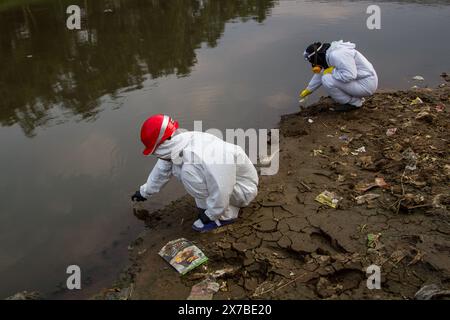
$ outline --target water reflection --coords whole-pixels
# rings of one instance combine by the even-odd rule
[[[146,77],[156,78],[174,74],[180,77],[187,76],[196,62],[196,50],[204,43],[210,47],[215,47],[224,30],[225,23],[234,19],[251,19],[261,22],[265,19],[269,9],[274,6],[274,0],[226,0],[193,0],[155,1],[123,0],[71,1],[17,1],[22,4],[0,12],[0,71],[0,124],[5,127],[18,123],[28,137],[34,136],[34,128],[57,122],[76,115],[84,119],[93,118],[99,111],[100,97],[106,94],[116,96],[119,88],[139,89]],[[65,28],[65,7],[76,3],[82,7],[82,30],[70,31]]]

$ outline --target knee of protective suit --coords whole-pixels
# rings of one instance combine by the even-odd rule
[[[326,89],[330,89],[335,87],[335,84],[334,84],[336,80],[333,78],[331,74],[326,74],[322,76],[321,81],[322,79],[322,84]]]
[[[339,80],[334,79],[331,74],[327,74],[327,75],[322,76],[322,83],[328,94],[334,101],[340,104],[345,104],[349,103],[352,99],[352,96],[351,96],[342,90],[338,88],[337,83],[335,83]]]
[[[258,191],[258,190],[257,186],[253,186],[255,187],[249,188],[249,191],[246,195],[246,199],[245,206],[247,206],[256,198]]]
[[[208,196],[208,191],[205,179],[200,175],[201,174],[194,169],[196,168],[191,168],[188,166],[183,166],[181,173],[181,181],[186,190],[186,192],[196,199],[206,199]]]
[[[376,91],[378,87],[378,79],[377,75],[375,75],[367,80],[369,80],[369,83],[368,88],[369,96],[373,95]]]
[[[249,185],[245,187],[242,186],[238,184],[236,184],[234,188],[233,192],[231,196],[230,203],[235,206],[240,207],[245,207],[249,205],[254,199],[257,195],[258,190],[256,185]]]

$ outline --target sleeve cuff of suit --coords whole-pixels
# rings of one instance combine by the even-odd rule
[[[142,197],[147,198],[150,196],[146,191],[146,184],[145,184],[141,186],[140,189],[140,193]]]

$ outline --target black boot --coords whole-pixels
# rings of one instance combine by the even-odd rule
[[[350,104],[339,104],[334,106],[333,105],[333,110],[337,112],[345,112],[359,109],[362,107],[358,107]]]

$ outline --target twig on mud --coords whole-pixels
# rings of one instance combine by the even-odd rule
[[[313,174],[326,177],[329,179],[333,180],[332,177],[332,173],[326,174],[328,173],[320,172],[313,172]]]
[[[130,292],[126,300],[130,300],[131,297],[133,292],[134,286],[133,282],[130,287]]]
[[[309,191],[312,191],[311,187],[310,187],[305,183],[303,181],[299,181],[299,183]]]
[[[409,266],[413,265],[422,260],[422,259],[424,255],[425,254],[418,249],[413,247],[413,249],[417,250],[416,251],[416,254],[412,261],[411,261],[406,265]]]
[[[414,209],[425,207],[433,207],[433,205],[429,204],[422,204],[424,205],[420,205],[409,207],[408,208],[409,210]]]
[[[329,128],[329,126],[328,126],[322,121],[320,122],[327,128]]]
[[[401,206],[401,202],[404,200],[405,192],[403,181],[405,175],[406,169],[406,167],[403,172],[400,180],[401,184],[402,192],[402,196],[396,203],[397,207],[396,212],[398,215]]]
[[[302,276],[306,275],[306,273],[304,273],[299,276],[288,282],[280,286],[275,286],[265,291],[260,293],[258,296],[261,296],[268,293],[273,291],[277,291],[299,280]]]
[[[290,281],[285,284],[282,285],[274,289],[277,291],[297,281],[302,277],[307,274],[305,273],[304,273]]]
[[[407,168],[405,168],[402,174],[401,179],[402,197],[403,196],[405,195],[405,193],[403,181],[405,175],[406,169]]]
[[[283,203],[279,202],[269,202],[262,200],[264,201],[257,201],[258,204],[263,207],[282,207],[283,205]]]

